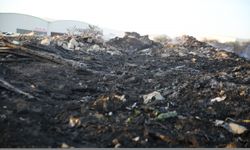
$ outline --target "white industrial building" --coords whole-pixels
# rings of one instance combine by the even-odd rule
[[[24,34],[25,33],[35,32],[37,34],[42,35],[46,35],[50,36],[51,35],[55,35],[67,33],[67,29],[70,29],[74,27],[83,29],[88,27],[89,24],[80,21],[66,20],[62,20],[50,21],[46,19],[44,19],[29,15],[14,13],[0,13],[0,32],[5,32],[20,33]],[[112,30],[106,29],[102,31],[105,37],[113,38],[109,36],[116,36],[117,31],[112,32]]]
[[[58,35],[67,33],[67,29],[69,29],[74,28],[74,27],[83,29],[88,27],[89,25],[90,24],[84,22],[71,20],[62,20],[50,21],[50,20],[37,17],[29,15],[16,13],[0,13],[0,32],[4,32],[19,33],[23,34],[26,33],[35,32],[36,34],[43,35],[49,35],[47,36],[54,35]],[[124,32],[105,28],[101,28],[103,29],[104,39],[106,39],[107,40],[116,36],[122,36]]]

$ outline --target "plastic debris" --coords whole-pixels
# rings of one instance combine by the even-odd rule
[[[221,96],[223,97],[218,97],[211,99],[211,102],[220,102],[225,100],[226,98],[226,96]]]
[[[151,93],[146,95],[143,95],[144,103],[145,104],[149,103],[153,100],[157,100],[155,101],[160,100],[165,100],[165,99],[159,92],[155,91]]]
[[[229,123],[222,120],[216,120],[215,122],[215,126],[220,126],[224,128],[230,132],[234,134],[242,134],[248,130],[247,128],[241,125],[231,122]]]

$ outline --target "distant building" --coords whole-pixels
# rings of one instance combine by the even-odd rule
[[[5,32],[20,33],[22,34],[27,33],[34,32],[39,35],[54,35],[63,34],[67,33],[67,29],[74,28],[72,27],[81,28],[87,28],[89,24],[83,22],[70,20],[63,20],[51,21],[29,15],[14,13],[0,13],[0,32]]]

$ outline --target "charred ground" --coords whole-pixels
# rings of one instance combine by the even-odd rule
[[[98,44],[76,37],[76,41],[83,43],[79,50],[67,50],[60,44],[52,42],[46,46],[39,44],[40,39],[34,38],[22,39],[8,38],[9,41],[23,41],[22,46],[31,50],[54,54],[66,59],[84,63],[85,68],[78,68],[53,62],[21,51],[17,49],[1,50],[0,57],[0,78],[14,87],[32,95],[33,99],[12,90],[0,82],[0,147],[250,147],[249,121],[250,113],[250,65],[248,61],[233,54],[225,51],[217,51],[211,46],[188,36],[182,37],[178,44],[163,46],[148,39],[148,37],[129,32],[123,38],[116,38],[104,43]],[[247,130],[243,133],[234,133],[224,125],[233,122]],[[159,92],[164,99],[159,100],[154,96],[149,103],[145,103],[143,96],[155,91]],[[224,98],[220,101],[211,101],[213,98]],[[1,47],[7,46],[5,39]],[[64,42],[70,42],[70,39],[64,38]],[[162,118],[160,114],[171,115]],[[223,125],[217,122],[223,120]]]

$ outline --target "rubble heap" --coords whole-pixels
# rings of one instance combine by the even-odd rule
[[[250,62],[229,52],[223,51],[218,51],[214,48],[189,36],[184,36],[179,43],[170,43],[164,46],[136,33],[128,33],[122,38],[115,38],[107,42],[99,43],[76,35],[51,37],[22,36],[14,37],[1,36],[0,41],[0,140],[1,147],[60,147],[64,148],[77,147],[199,147],[250,147]]]
[[[184,35],[180,37],[177,37],[178,44],[179,44],[184,47],[186,48],[195,49],[199,49],[205,47],[209,47],[209,44],[208,44],[204,42],[198,41],[195,37],[187,35]]]
[[[134,51],[150,48],[156,47],[154,48],[160,48],[161,46],[161,44],[159,43],[157,43],[149,39],[148,35],[142,36],[139,34],[135,32],[125,32],[125,34],[123,38],[115,37],[117,38],[112,39],[107,42],[108,45],[111,45],[117,49],[127,51]]]

